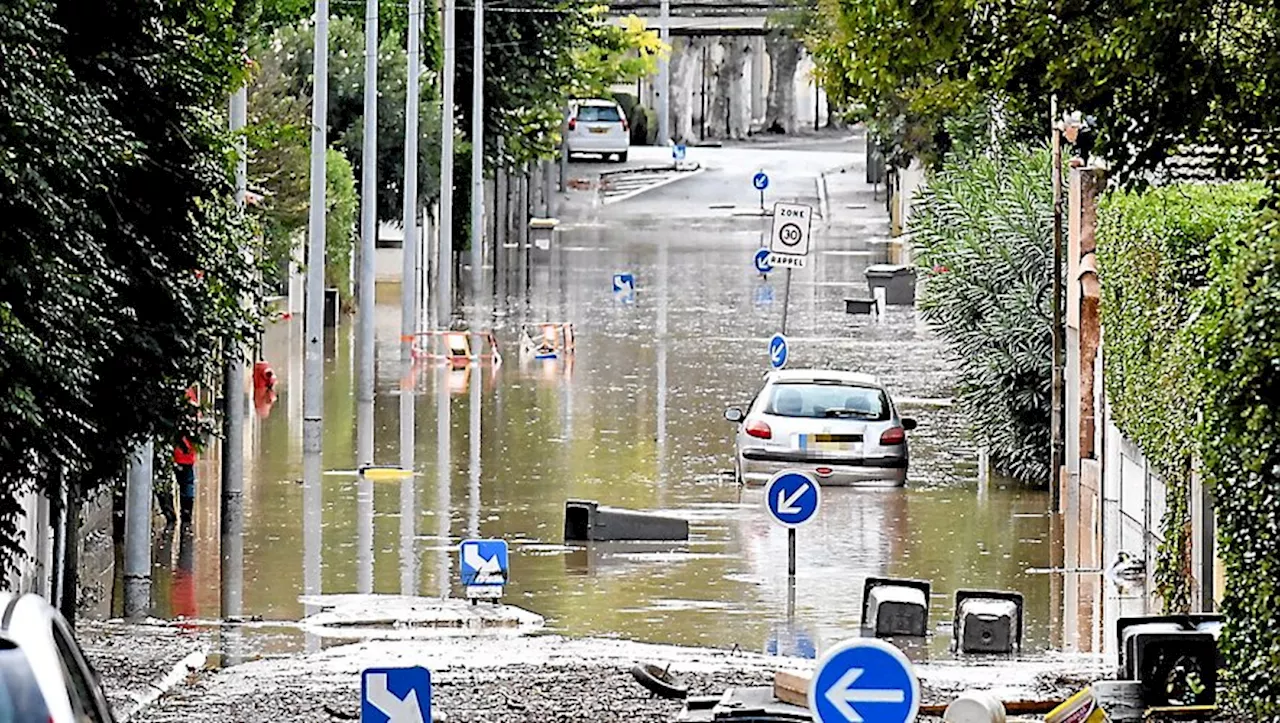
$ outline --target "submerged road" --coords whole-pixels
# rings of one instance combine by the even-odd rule
[[[902,261],[904,250],[889,239],[883,194],[864,184],[859,137],[808,144],[689,149],[702,172],[605,205],[590,190],[570,194],[554,252],[535,262],[527,279],[497,280],[505,298],[480,304],[506,358],[501,366],[404,368],[398,349],[399,303],[394,288],[378,289],[377,462],[398,464],[402,428],[411,431],[415,472],[412,482],[376,482],[363,500],[355,468],[353,328],[344,322],[327,341],[323,485],[316,494],[304,495],[301,470],[301,319],[268,328],[263,352],[280,377],[277,401],[251,419],[246,470],[245,613],[264,621],[243,632],[249,654],[292,654],[322,646],[294,625],[307,611],[303,594],[390,593],[439,597],[457,594],[456,545],[468,537],[502,537],[511,544],[511,579],[506,600],[542,615],[553,633],[807,656],[859,631],[862,581],[872,575],[929,579],[934,635],[923,656],[948,658],[951,595],[958,588],[1013,589],[1026,596],[1027,651],[1033,654],[1062,645],[1051,577],[1026,571],[1051,566],[1046,494],[978,480],[975,451],[950,400],[957,379],[942,347],[911,307],[893,307],[883,321],[845,315],[843,297],[867,295],[863,272],[870,263]],[[723,407],[750,401],[767,366],[766,341],[779,325],[783,292],[780,273],[765,281],[750,266],[767,225],[750,177],[762,169],[772,178],[765,200],[813,204],[815,257],[793,278],[790,314],[791,366],[825,366],[869,372],[881,378],[920,428],[911,435],[912,465],[905,490],[824,490],[821,518],[801,531],[793,616],[787,617],[786,532],[765,519],[760,490],[741,490],[730,478],[733,427],[721,418]],[[217,458],[202,460],[194,534],[160,532],[155,569],[155,616],[213,621],[218,618]],[[575,497],[689,518],[692,536],[688,544],[583,548],[562,544],[564,501]],[[546,321],[572,322],[578,347],[571,361],[521,361],[515,352],[521,325]],[[624,272],[636,276],[635,303],[619,303],[612,294],[611,275]],[[633,149],[631,167],[669,159],[665,149]],[[570,176],[608,168],[600,164],[573,164]]]

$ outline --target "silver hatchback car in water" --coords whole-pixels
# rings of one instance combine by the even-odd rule
[[[746,410],[736,406],[725,409],[724,418],[737,424],[735,459],[735,475],[740,484],[763,485],[776,473],[787,468],[810,472],[821,485],[870,486],[903,486],[906,481],[909,457],[906,433],[916,428],[916,420],[900,417],[888,393],[873,376],[851,372],[811,369],[773,371],[766,375],[764,385]]]

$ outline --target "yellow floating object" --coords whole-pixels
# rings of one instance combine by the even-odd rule
[[[371,481],[393,481],[406,479],[412,477],[413,472],[399,467],[385,466],[367,466],[362,467],[358,470],[359,474],[364,478]]]
[[[1105,723],[1108,719],[1105,712],[1099,705],[1091,688],[1086,688],[1073,695],[1046,715],[1044,723]]]

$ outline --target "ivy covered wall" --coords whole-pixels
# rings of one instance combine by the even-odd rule
[[[1102,299],[1106,393],[1117,428],[1137,443],[1166,480],[1168,495],[1156,580],[1168,611],[1184,611],[1190,606],[1190,472],[1195,464],[1216,496],[1219,542],[1228,584],[1223,609],[1229,619],[1224,644],[1235,703],[1260,719],[1280,717],[1280,532],[1280,417],[1275,400],[1280,399],[1280,219],[1275,211],[1264,209],[1268,190],[1259,184],[1173,185],[1145,192],[1115,192],[1105,198],[1099,209],[1097,237]]]

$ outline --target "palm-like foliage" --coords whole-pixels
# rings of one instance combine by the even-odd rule
[[[1051,385],[1051,337],[1052,194],[1049,151],[1017,146],[987,155],[977,153],[950,157],[928,185],[911,220],[913,239],[925,280],[920,300],[922,315],[950,347],[963,373],[956,401],[967,415],[977,438],[988,446],[995,469],[1024,481],[1044,482],[1048,476]]]

